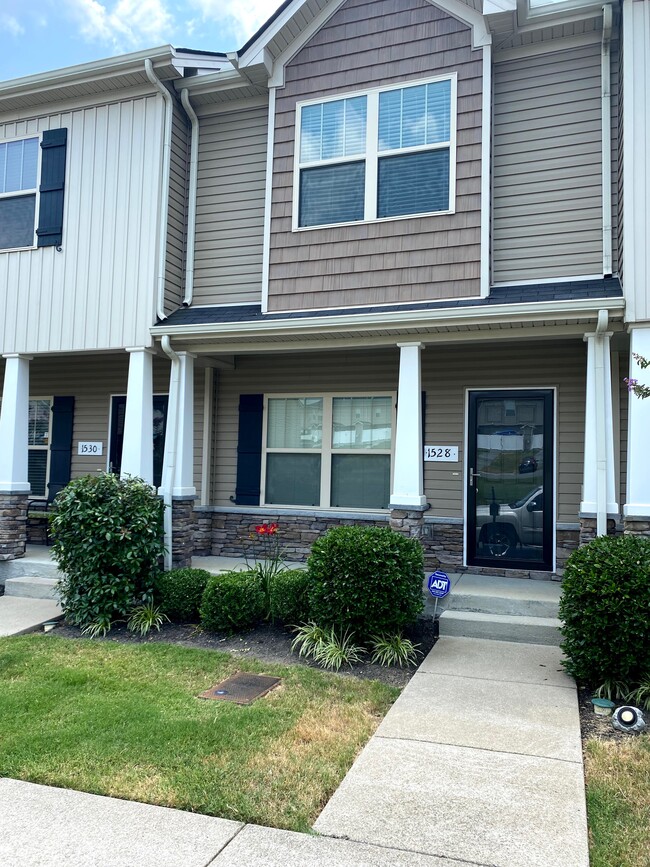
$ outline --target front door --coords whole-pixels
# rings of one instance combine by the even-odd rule
[[[553,567],[553,392],[549,390],[506,390],[502,391],[472,391],[469,395],[467,499],[467,563],[473,565],[550,571]]]
[[[153,484],[157,489],[161,484],[168,402],[168,395],[154,395],[153,400],[153,467],[154,475]],[[126,396],[121,395],[112,397],[110,442],[109,451],[109,471],[118,474],[120,473],[124,434],[124,426],[126,406]]]

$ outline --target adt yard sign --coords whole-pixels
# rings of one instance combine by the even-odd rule
[[[437,571],[429,576],[428,583],[428,589],[432,596],[437,599],[444,598],[450,592],[451,586],[451,582],[447,574],[441,571]]]

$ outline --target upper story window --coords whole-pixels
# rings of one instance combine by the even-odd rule
[[[32,137],[23,139],[0,142],[0,249],[7,249],[33,246],[34,240],[39,149],[39,137]]]
[[[448,75],[410,85],[377,89],[360,94],[301,104],[297,108],[297,140],[294,188],[294,229],[439,213],[449,213],[454,211],[456,99],[456,75]]]
[[[40,135],[0,141],[0,251],[51,246],[60,247],[62,243],[67,141],[67,128],[44,130]]]

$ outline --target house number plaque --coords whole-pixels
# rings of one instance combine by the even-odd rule
[[[103,442],[80,442],[78,444],[78,455],[93,456],[101,456],[103,453]]]
[[[427,445],[424,448],[424,461],[458,462],[458,446],[449,446]]]

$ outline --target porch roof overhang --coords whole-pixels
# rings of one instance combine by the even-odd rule
[[[504,301],[495,291],[489,299],[464,299],[449,307],[449,302],[396,307],[275,314],[262,314],[259,307],[251,305],[247,308],[189,308],[178,311],[150,330],[155,339],[167,334],[174,342],[198,354],[245,353],[271,351],[298,351],[302,349],[391,345],[408,336],[425,344],[432,343],[473,342],[478,340],[568,337],[579,337],[595,326],[601,308],[609,311],[610,331],[624,331],[624,302],[619,286],[618,293],[596,297],[558,298],[541,301],[522,300]]]

